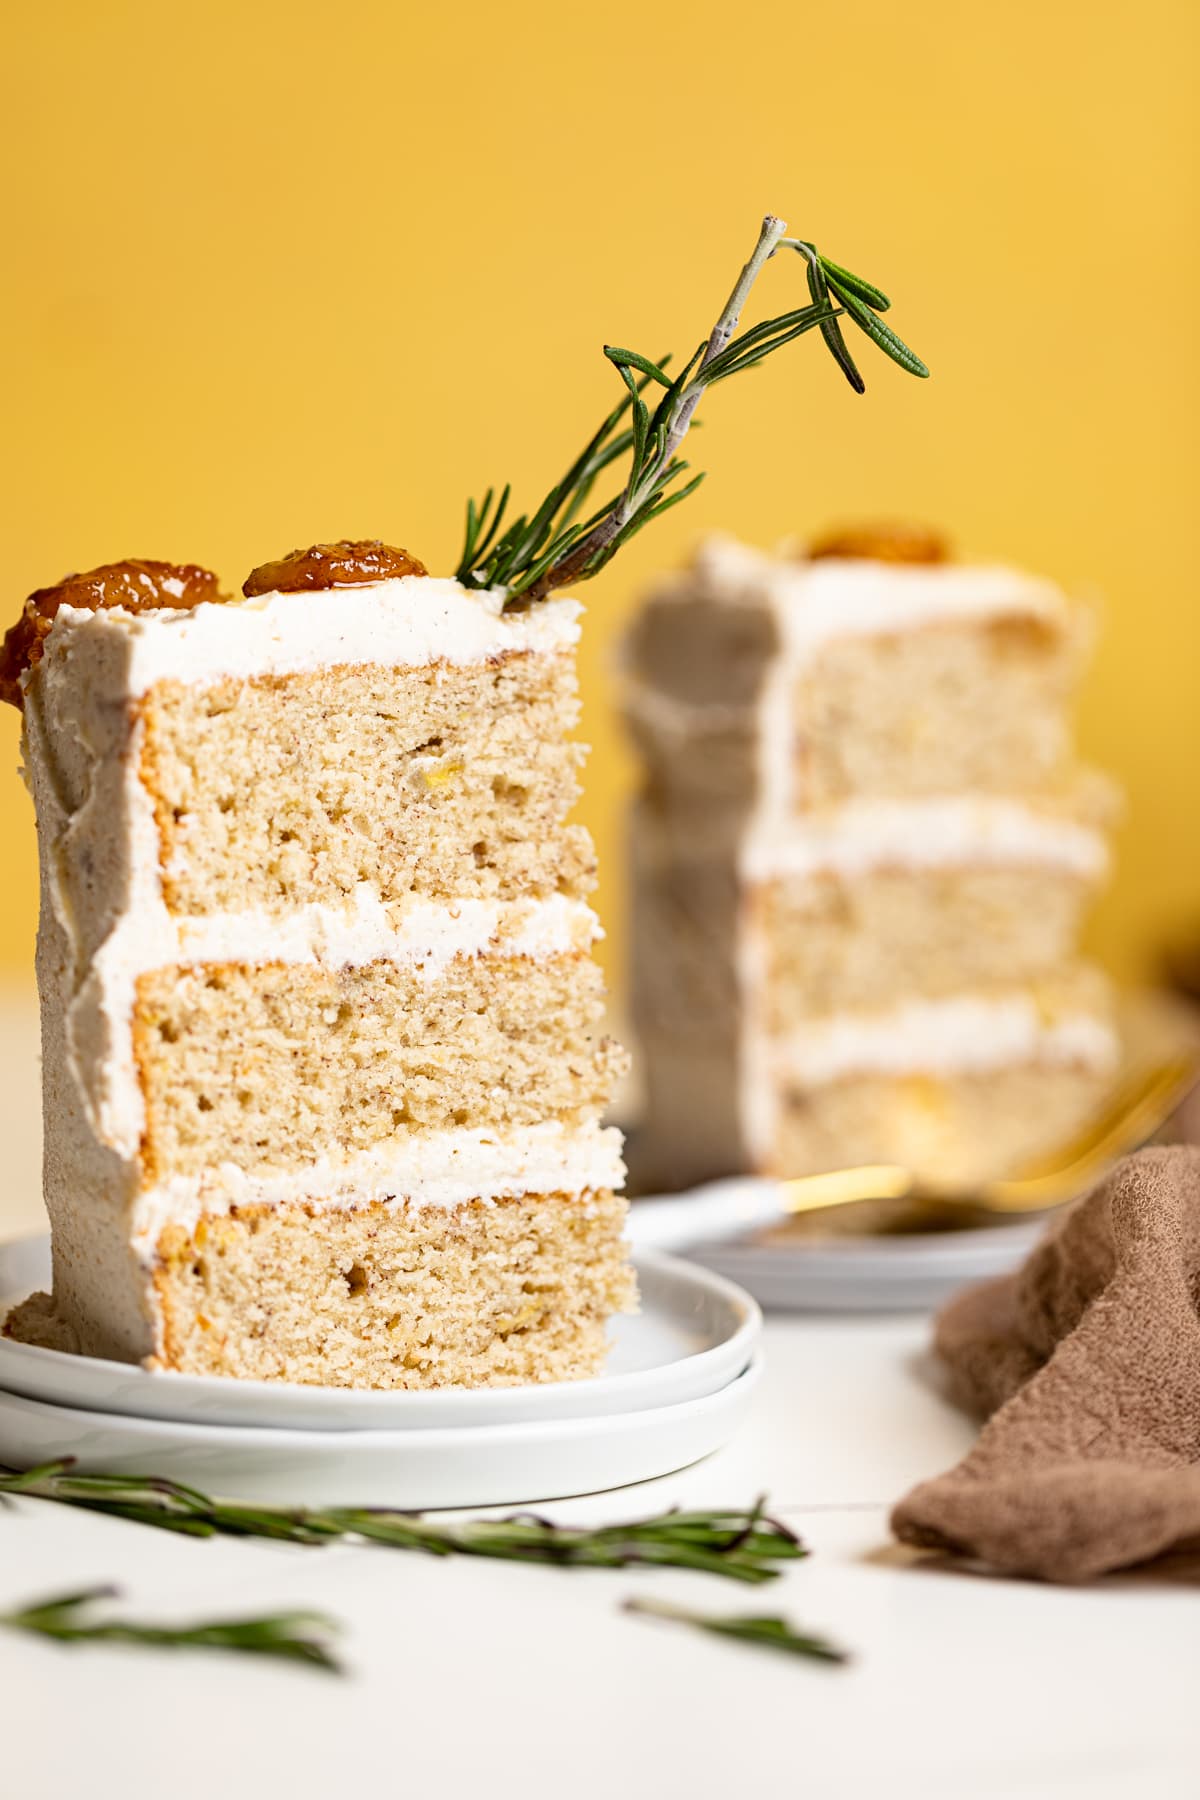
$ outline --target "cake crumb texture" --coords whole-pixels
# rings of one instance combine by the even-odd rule
[[[37,1290],[9,1312],[3,1323],[1,1334],[14,1340],[47,1349],[74,1354],[80,1353],[81,1345],[78,1332],[56,1307],[53,1296]]]
[[[134,1034],[147,1117],[141,1155],[147,1181],[200,1173],[223,1162],[248,1171],[298,1169],[324,1155],[349,1156],[424,1130],[532,1125],[551,1119],[577,1125],[599,1114],[627,1060],[613,1040],[591,1035],[603,1017],[603,975],[589,957],[576,953],[547,958],[457,957],[435,976],[384,960],[356,967],[213,965],[158,970],[140,979]]]
[[[227,1215],[203,1216],[193,1231],[169,1225],[160,1237],[154,1282],[162,1320],[161,1367],[194,1374],[365,1388],[481,1387],[576,1379],[600,1373],[606,1355],[606,1317],[635,1309],[634,1284],[621,1235],[626,1211],[624,1199],[604,1190],[573,1197],[544,1193],[444,1210],[375,1203],[347,1211],[300,1204],[236,1208]]]
[[[584,893],[594,884],[594,857],[586,831],[563,821],[578,797],[582,749],[567,739],[579,716],[572,656],[516,652],[461,666],[439,662],[414,668],[336,666],[316,673],[223,680],[200,688],[162,681],[139,703],[144,725],[141,775],[156,804],[166,905],[176,914],[199,915],[257,908],[279,913],[310,903],[344,904],[361,883],[370,884],[386,907],[410,896],[499,898]]]
[[[854,1160],[863,1164],[899,1162],[930,1184],[969,1191],[1003,1172],[1014,1173],[1052,1148],[1070,1143],[1100,1106],[1112,1084],[1111,1070],[1079,1064],[1058,1066],[1033,1060],[978,1074],[885,1076],[865,1074],[813,1087],[783,1086],[772,1160],[776,1172],[796,1177],[844,1165],[851,1145]]]
[[[841,638],[826,645],[812,667],[799,678],[793,703],[798,730],[795,772],[798,796],[805,806],[830,805],[858,795],[914,796],[966,790],[984,793],[1020,792],[1062,785],[1075,774],[1075,758],[1067,708],[1077,682],[1085,634],[1081,620],[1073,633],[1038,618],[1012,616],[967,626],[946,624],[866,638]]]

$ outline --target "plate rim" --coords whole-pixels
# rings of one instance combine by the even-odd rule
[[[111,1420],[114,1429],[124,1429],[150,1443],[161,1431],[183,1435],[185,1448],[219,1450],[224,1445],[241,1452],[309,1452],[336,1455],[344,1439],[351,1440],[356,1453],[408,1451],[415,1456],[468,1445],[473,1452],[512,1448],[516,1437],[532,1448],[556,1439],[578,1440],[608,1428],[654,1427],[668,1419],[673,1422],[753,1393],[762,1378],[766,1357],[760,1344],[737,1374],[708,1392],[647,1408],[551,1419],[519,1419],[478,1427],[441,1426],[353,1431],[342,1434],[293,1427],[239,1426],[116,1413],[69,1406],[0,1389],[0,1415],[7,1404],[93,1432]]]

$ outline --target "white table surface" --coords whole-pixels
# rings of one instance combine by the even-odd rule
[[[0,1510],[0,1607],[105,1581],[119,1584],[131,1614],[175,1620],[312,1604],[344,1620],[346,1679],[213,1654],[49,1645],[0,1631],[0,1794],[22,1800],[132,1800],[413,1795],[425,1800],[590,1800],[594,1797],[920,1796],[922,1800],[1189,1798],[1200,1792],[1195,1585],[1127,1576],[1077,1591],[989,1579],[921,1562],[888,1541],[887,1508],[911,1483],[951,1463],[970,1443],[970,1426],[939,1399],[922,1372],[925,1319],[771,1320],[767,1372],[750,1424],[727,1450],[687,1472],[632,1490],[546,1507],[560,1521],[614,1521],[671,1505],[742,1504],[763,1491],[814,1552],[773,1585],[756,1590],[685,1573],[555,1571],[359,1548],[307,1549],[218,1540],[196,1542],[27,1500]],[[31,1007],[17,999],[0,1009],[0,1236],[36,1229],[36,1068]],[[620,1613],[619,1602],[638,1593],[710,1610],[782,1611],[837,1638],[856,1653],[850,1669],[823,1668]]]

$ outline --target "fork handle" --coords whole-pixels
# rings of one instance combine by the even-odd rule
[[[874,1163],[789,1179],[781,1183],[781,1205],[789,1216],[883,1200],[897,1200],[914,1196],[917,1192],[917,1181],[912,1171],[900,1165]]]

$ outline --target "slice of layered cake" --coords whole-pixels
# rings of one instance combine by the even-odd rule
[[[708,543],[689,570],[652,593],[628,639],[628,714],[646,774],[634,821],[634,1009],[648,1106],[638,1161],[646,1181],[672,1185],[747,1168],[790,1176],[858,1163],[899,1162],[935,1181],[969,1185],[1062,1142],[1100,1101],[1118,1055],[1106,982],[1077,958],[1080,916],[1107,864],[1108,782],[1077,765],[1069,709],[1090,634],[1087,615],[1054,586],[1008,569],[954,563],[927,534],[880,532],[835,537],[804,558],[766,556],[729,541]]]
[[[598,1123],[623,1054],[598,1032],[602,1010],[588,836],[565,819],[577,795],[576,602],[563,598],[505,614],[501,596],[431,577],[408,554],[373,543],[321,547],[255,572],[238,600],[223,599],[206,571],[166,564],[119,563],[33,596],[6,644],[5,695],[23,706],[26,770],[36,805],[43,879],[38,969],[43,1015],[46,1197],[53,1227],[54,1295],[29,1301],[9,1322],[13,1334],[195,1373],[378,1387],[497,1384],[586,1376],[601,1367],[608,1315],[632,1304],[633,1282],[622,1241],[620,1136]]]

